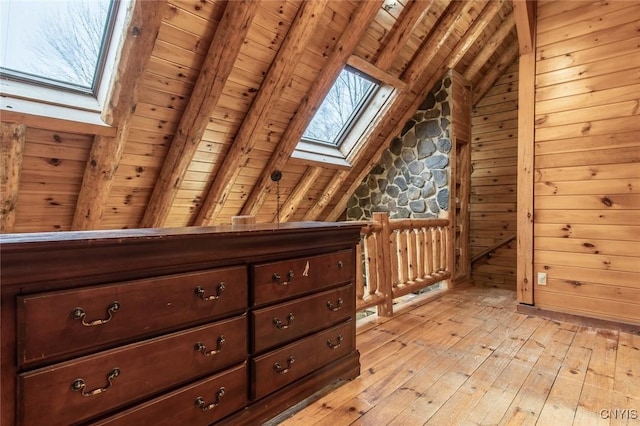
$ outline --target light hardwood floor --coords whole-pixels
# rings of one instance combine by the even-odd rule
[[[426,303],[413,300],[391,319],[374,318],[359,321],[356,343],[361,353],[362,375],[326,394],[299,411],[281,416],[273,422],[285,426],[308,425],[493,425],[497,424],[580,425],[640,425],[640,336],[609,330],[553,321],[517,313],[514,292],[483,287],[448,291],[441,299]]]

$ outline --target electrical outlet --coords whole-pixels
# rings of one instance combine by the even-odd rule
[[[547,274],[544,272],[538,272],[537,275],[537,281],[538,285],[547,285]]]

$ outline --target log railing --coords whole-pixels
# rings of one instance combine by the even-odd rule
[[[442,281],[448,280],[453,276],[452,245],[450,222],[448,219],[389,219],[387,213],[374,213],[372,222],[363,222],[360,244],[357,255],[363,262],[357,262],[358,267],[356,281],[356,310],[359,311],[376,306],[379,316],[389,316],[393,314],[393,303],[395,299]]]

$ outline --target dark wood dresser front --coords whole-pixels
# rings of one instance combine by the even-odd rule
[[[84,424],[115,425],[148,424],[158,425],[259,424],[338,379],[351,379],[359,375],[359,355],[355,347],[355,250],[360,228],[357,224],[308,222],[289,224],[24,234],[0,235],[2,342],[2,425],[61,425]]]

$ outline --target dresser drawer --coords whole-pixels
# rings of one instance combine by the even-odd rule
[[[47,358],[113,342],[126,340],[133,337],[152,333],[186,324],[204,321],[242,310],[247,304],[247,268],[243,266],[166,276],[107,285],[88,287],[76,290],[52,292],[18,297],[18,359],[20,364],[46,360]]]
[[[95,426],[120,426],[143,425],[165,426],[186,425],[192,426],[207,425],[220,419],[245,406],[247,402],[248,390],[248,378],[246,364],[236,367],[150,401],[93,424]]]
[[[254,288],[253,305],[259,305],[280,300],[324,288],[351,281],[354,273],[354,251],[349,249],[323,255],[304,257],[282,261],[256,265],[253,270]]]
[[[139,400],[147,396],[196,377],[201,376],[246,359],[247,347],[246,335],[247,331],[246,315],[208,325],[199,327],[65,362],[18,375],[18,410],[24,425],[42,425],[45,418],[47,425],[64,425],[87,419],[132,401]]]
[[[289,384],[334,360],[346,355],[355,349],[355,334],[353,320],[348,321],[256,358],[252,360],[252,372],[254,376],[252,394],[252,399],[259,399],[280,388]]]
[[[254,352],[259,352],[302,336],[349,318],[355,310],[355,302],[353,284],[345,286],[280,304],[256,310],[251,313],[251,321],[254,332],[252,346]]]

